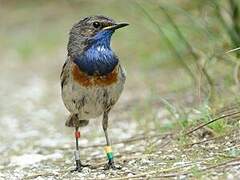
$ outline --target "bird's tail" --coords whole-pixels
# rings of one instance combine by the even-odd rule
[[[71,114],[66,121],[65,124],[67,127],[82,127],[86,126],[89,122],[89,120],[79,120],[78,115],[76,114]]]

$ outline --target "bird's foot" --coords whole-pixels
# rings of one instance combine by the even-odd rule
[[[76,167],[75,169],[71,170],[71,173],[76,172],[74,171],[81,172],[82,171],[82,167]]]
[[[104,169],[105,170],[114,169],[112,170],[117,170],[121,169],[121,166],[116,166],[113,160],[109,160],[107,164],[105,164]]]
[[[70,171],[72,172],[76,172],[74,171],[81,172],[84,167],[90,167],[90,165],[88,164],[82,164],[80,160],[76,160],[76,168]]]

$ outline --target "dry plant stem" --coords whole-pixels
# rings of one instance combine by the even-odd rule
[[[156,176],[151,177],[154,178],[172,178],[182,176],[186,176],[190,177],[191,175],[187,173],[171,173],[169,174],[164,174]]]
[[[240,47],[236,48],[235,48],[228,51],[225,53],[229,53],[234,52],[240,50]]]
[[[39,173],[29,176],[24,177],[22,180],[36,179],[36,178],[41,176],[42,177],[55,176],[55,177],[60,175],[56,173],[47,172],[45,173]],[[68,170],[63,171],[57,172],[60,173],[65,173],[70,171]]]
[[[234,78],[235,82],[239,89],[240,86],[239,77],[239,75],[240,63],[238,61],[234,70]]]
[[[185,136],[190,134],[194,132],[199,129],[203,128],[203,127],[208,125],[214,122],[224,118],[238,114],[240,114],[240,110],[239,112],[229,113],[231,114],[223,115],[221,116],[211,120],[206,123],[201,124],[196,127],[193,129],[189,131],[184,134]]]
[[[240,164],[240,157],[237,157],[237,158],[224,162],[219,164],[208,167],[207,167],[201,171],[209,171],[209,170],[221,167],[225,168],[229,166],[235,166]],[[234,163],[235,162],[237,163]],[[235,164],[232,164],[233,163]]]
[[[166,169],[158,170],[148,172],[142,173],[135,175],[128,177],[130,176],[126,176],[118,178],[113,178],[110,180],[119,180],[130,179],[134,179],[142,177],[145,177],[149,175],[157,174],[161,173],[165,173],[176,170],[180,169],[184,167],[188,167],[190,165],[184,165],[186,166],[178,167],[170,168]]]
[[[132,179],[136,179],[142,177],[147,177],[148,175],[152,175],[162,173],[164,173],[175,170],[189,166],[191,165],[188,165],[186,166],[174,168],[172,168],[156,171],[152,171],[131,176],[132,177],[126,176],[119,178],[112,178],[112,180],[117,180]],[[218,168],[225,168],[233,166],[240,165],[240,157],[238,157],[238,158],[215,165],[207,167],[201,170],[198,171],[201,172],[207,172],[213,169]],[[176,177],[180,175],[182,175],[191,176],[191,172],[184,172],[180,173],[175,173],[159,175],[155,176],[159,178]]]
[[[220,115],[226,113],[224,112],[233,111],[239,109],[240,109],[240,104],[238,103],[234,104],[233,104],[229,106],[222,108],[218,111],[217,110],[216,115]]]
[[[157,155],[151,154],[141,154],[139,155],[135,155],[124,157],[119,157],[117,160],[117,162],[121,162],[128,161],[136,159],[140,159],[144,157],[153,157]],[[100,167],[106,163],[105,159],[103,160],[100,161],[102,162],[96,163],[91,165],[91,169],[95,169],[99,167]],[[116,155],[115,157],[117,157]]]
[[[223,138],[224,137],[228,135],[222,135],[220,136],[219,136],[207,139],[193,143],[184,145],[185,148],[189,148],[193,146],[194,145],[196,145],[211,141]]]

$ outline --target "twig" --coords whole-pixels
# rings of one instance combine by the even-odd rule
[[[209,170],[221,167],[227,168],[225,167],[239,165],[240,163],[240,162],[237,161],[240,161],[240,157],[237,157],[237,158],[224,162],[219,164],[204,168],[202,171],[209,171]],[[235,162],[238,162],[234,164],[231,164]]]
[[[59,174],[54,173],[50,172],[46,172],[44,173],[39,173],[32,175],[24,177],[23,176],[23,180],[35,179],[40,176],[45,176],[43,177],[52,176],[59,176]]]
[[[219,139],[225,136],[228,136],[226,135],[221,135],[219,136],[207,139],[193,143],[184,145],[184,147],[188,148],[193,146],[194,145],[200,144],[211,141]]]
[[[240,63],[238,62],[237,62],[235,67],[234,70],[233,74],[236,85],[239,87],[240,82],[239,81],[239,75]],[[240,48],[239,47],[239,49],[240,49]]]
[[[196,131],[197,130],[202,128],[218,120],[231,116],[238,114],[240,114],[240,111],[232,113],[225,115],[221,115],[223,116],[218,117],[207,122],[199,125],[193,129],[184,134],[185,136],[190,134]]]
[[[192,175],[188,173],[171,173],[169,174],[164,174],[156,176],[150,177],[153,178],[172,178],[170,177],[174,178],[172,177],[186,176],[190,177]]]
[[[228,111],[232,111],[238,109],[240,109],[240,104],[238,103],[234,104],[230,104],[229,106],[225,106],[225,107],[219,109],[216,113],[216,115],[224,114],[224,113]]]
[[[190,165],[186,165],[181,167],[176,167],[165,169],[152,171],[146,172],[131,176],[127,176],[115,178],[110,179],[113,180],[119,180],[130,179],[134,179],[147,176],[150,175],[156,174],[169,172],[174,170],[181,169],[181,168],[189,166]]]
[[[117,162],[122,162],[131,160],[136,159],[140,159],[146,157],[153,157],[157,155],[154,154],[141,154],[137,155],[134,155],[125,157],[121,156],[117,156],[117,155],[114,157],[118,157],[117,160]],[[92,169],[95,169],[107,163],[106,162],[105,158],[104,157],[104,161],[103,159],[101,162],[93,164],[91,166]]]
[[[240,47],[236,48],[230,50],[226,52],[226,54],[229,53],[234,52],[238,50],[240,50]]]

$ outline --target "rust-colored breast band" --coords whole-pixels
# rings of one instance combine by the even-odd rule
[[[85,87],[96,86],[108,86],[113,84],[117,82],[118,76],[118,66],[116,66],[114,70],[110,73],[106,75],[102,76],[96,75],[90,76],[80,70],[76,64],[73,64],[72,71],[73,79],[80,85]]]

